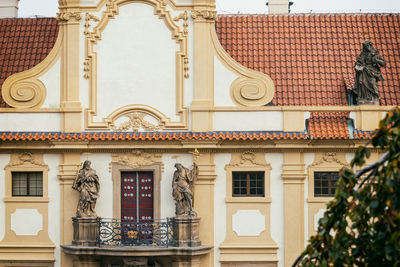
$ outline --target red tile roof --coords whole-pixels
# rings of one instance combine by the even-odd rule
[[[235,132],[217,131],[215,132],[92,132],[74,133],[52,132],[0,132],[0,142],[15,141],[56,141],[58,140],[67,141],[144,141],[148,140],[155,141],[160,141],[199,140],[232,140],[236,141],[255,140],[296,140],[319,139],[347,139],[348,135],[335,134],[328,136],[324,135],[312,136],[305,132],[292,132],[270,131],[253,131]],[[355,139],[369,139],[371,132],[367,132],[356,130],[354,133]],[[338,131],[342,133],[343,129]]]
[[[366,39],[370,39],[373,43],[375,48],[379,50],[387,65],[382,71],[385,81],[379,82],[381,105],[400,105],[400,14],[292,14],[288,15],[219,15],[216,27],[217,35],[223,47],[236,61],[249,68],[268,74],[275,83],[275,96],[272,102],[276,105],[347,105],[345,87],[353,79],[355,58],[361,51],[362,42]]]
[[[111,140],[122,141],[137,141],[152,140],[156,141],[173,140],[274,140],[289,139],[294,140],[307,139],[308,135],[302,132],[278,132],[256,131],[250,132],[95,132],[73,133],[51,132],[4,132],[0,133],[0,141],[20,141],[51,140],[80,141],[107,141]]]
[[[308,130],[311,137],[317,139],[349,139],[350,136],[347,121],[348,116],[348,112],[312,112],[308,121]]]
[[[55,43],[58,33],[58,25],[55,18],[16,18],[12,19],[0,19],[0,87],[1,87],[6,78],[13,74],[27,70],[33,67],[43,60],[48,55]],[[8,106],[0,96],[0,107],[8,107]]]

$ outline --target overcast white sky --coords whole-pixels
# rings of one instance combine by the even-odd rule
[[[292,13],[317,12],[360,12],[360,10],[363,12],[400,12],[400,0],[293,0]],[[266,13],[267,9],[266,4],[267,0],[217,0],[216,2],[218,13]],[[49,17],[54,17],[58,10],[58,0],[20,0],[19,7],[19,17],[28,17],[37,15]]]

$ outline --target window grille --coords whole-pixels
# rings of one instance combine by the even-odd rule
[[[233,180],[233,197],[265,197],[264,184],[264,172],[232,172]]]
[[[43,177],[42,172],[12,172],[12,196],[43,196]]]

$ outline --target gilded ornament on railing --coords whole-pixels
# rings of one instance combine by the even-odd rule
[[[130,239],[137,239],[138,235],[138,232],[136,231],[130,230],[132,231],[128,231],[127,234]]]
[[[142,129],[142,130],[147,131],[157,131],[161,130],[160,126],[152,123],[144,119],[144,118],[149,115],[144,113],[138,112],[133,112],[122,117],[128,118],[128,121],[126,121],[122,123],[118,126],[111,126],[112,130],[117,131],[126,131],[131,130],[137,132]]]

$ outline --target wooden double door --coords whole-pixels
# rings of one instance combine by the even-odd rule
[[[153,172],[143,171],[136,171],[134,172],[121,172],[121,220],[126,221],[137,222],[154,221],[154,181]]]

